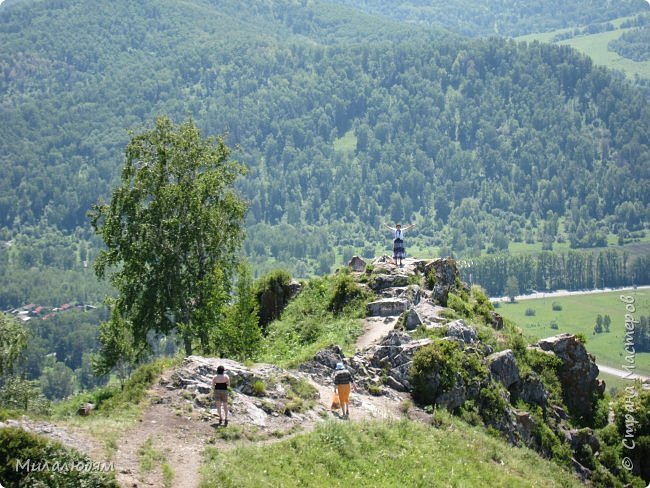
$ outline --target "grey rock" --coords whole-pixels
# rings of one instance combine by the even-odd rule
[[[396,316],[400,315],[406,311],[409,304],[406,299],[384,298],[367,304],[367,311],[369,316]]]
[[[364,272],[366,268],[366,262],[360,257],[355,255],[351,259],[348,264],[352,271],[357,272]]]
[[[489,313],[490,324],[494,330],[502,330],[504,326],[504,324],[503,317],[499,314],[493,310],[492,309]]]
[[[468,326],[464,320],[460,319],[452,322],[448,324],[448,328],[446,336],[457,340],[462,342],[461,345],[466,344],[472,344],[478,342],[478,338],[476,330],[473,326]]]
[[[548,393],[543,383],[536,374],[532,373],[520,381],[518,393],[519,397],[526,403],[539,405],[545,408],[548,402]]]
[[[424,300],[409,309],[409,314],[407,318],[406,325],[406,330],[415,330],[419,325],[423,325],[426,327],[431,327],[440,326],[444,320],[439,314],[443,309],[443,307],[437,306],[430,302],[425,300]]]
[[[497,381],[507,388],[508,388],[519,380],[519,373],[515,358],[512,350],[508,349],[491,355],[486,358],[492,377]]]
[[[408,278],[406,274],[373,274],[369,284],[370,287],[373,291],[378,292],[388,288],[402,287],[406,287],[408,284]]]
[[[320,364],[325,366],[331,369],[335,369],[337,363],[343,361],[345,357],[341,348],[337,345],[333,345],[331,346],[320,350],[314,355],[313,361]]]
[[[533,434],[536,427],[536,423],[530,412],[524,411],[514,410],[516,429],[525,445],[532,446],[536,441],[536,440]]]
[[[593,400],[603,396],[603,383],[597,379],[598,371],[593,355],[589,354],[583,345],[575,335],[565,333],[538,341],[533,347],[541,351],[555,355],[563,362],[558,371],[558,377],[561,383],[565,402],[570,412],[577,416],[591,416],[593,412]]]

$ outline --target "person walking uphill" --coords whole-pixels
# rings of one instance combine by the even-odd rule
[[[221,364],[217,369],[217,374],[213,377],[212,384],[219,420],[219,426],[224,421],[224,426],[228,426],[228,388],[230,384],[230,380],[228,375],[224,373],[224,368]],[[223,408],[223,416],[222,413],[222,406]]]
[[[351,389],[353,382],[351,373],[344,367],[343,363],[336,363],[336,370],[334,376],[334,390],[338,393],[342,415],[342,418],[347,419],[349,418],[349,398]]]
[[[383,226],[393,232],[393,258],[396,265],[403,266],[403,262],[402,262],[405,257],[405,250],[403,237],[403,233],[411,229],[416,226],[413,224],[408,225],[403,229],[401,228],[401,224],[397,223],[395,228],[393,228],[384,223]]]

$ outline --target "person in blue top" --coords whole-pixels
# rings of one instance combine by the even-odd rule
[[[384,223],[383,226],[393,232],[393,258],[396,265],[403,266],[403,262],[402,262],[405,257],[405,249],[403,237],[404,233],[405,232],[415,227],[415,225],[411,224],[407,225],[404,229],[401,228],[401,224],[397,223],[395,228],[393,228]]]

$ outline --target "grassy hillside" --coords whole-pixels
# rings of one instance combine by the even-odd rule
[[[650,61],[635,61],[623,57],[608,48],[608,43],[619,38],[625,33],[634,30],[634,28],[620,28],[620,24],[628,18],[620,18],[613,21],[614,30],[606,31],[593,34],[576,36],[557,42],[561,44],[570,46],[592,58],[596,64],[623,72],[632,80],[636,75],[650,80]],[[560,29],[548,32],[529,34],[516,38],[520,40],[530,42],[535,40],[543,42],[552,42],[559,35],[570,33],[574,29]]]
[[[642,0],[607,2],[597,2],[581,0],[573,0],[537,2],[532,0],[514,1],[484,1],[452,0],[445,2],[427,2],[412,0],[394,2],[389,0],[368,0],[361,2],[357,0],[333,0],[340,4],[351,5],[369,12],[411,23],[431,25],[441,25],[453,31],[469,36],[481,37],[496,36],[514,36],[532,32],[543,32],[560,28],[608,21],[622,15],[628,15],[648,10],[648,5]]]
[[[227,133],[228,143],[242,149],[235,155],[251,169],[238,188],[250,202],[246,254],[262,268],[273,259],[301,275],[329,271],[337,256],[389,241],[379,227],[383,221],[416,221],[419,225],[409,237],[419,249],[437,247],[443,254],[474,255],[506,244],[545,237],[534,231],[540,222],[565,217],[578,246],[598,246],[614,226],[624,232],[642,232],[647,212],[648,113],[639,92],[567,48],[463,39],[442,30],[368,14],[330,3],[248,0],[243,3],[195,0],[172,4],[158,0],[140,3],[83,1],[76,3],[25,2],[0,9],[0,102],[6,122],[0,129],[0,239],[12,242],[27,232],[33,241],[56,229],[88,242],[90,257],[98,244],[89,238],[86,211],[99,197],[107,197],[118,173],[128,129],[141,127],[163,112],[177,120],[191,115],[206,134]],[[18,267],[48,266],[57,259],[22,248],[0,249],[0,259]],[[548,239],[556,238],[551,224]]]
[[[291,487],[306,486],[315,487],[346,486],[381,487],[409,486],[436,487],[448,486],[461,487],[577,487],[582,485],[574,476],[527,449],[517,449],[445,413],[439,412],[434,416],[437,426],[429,426],[407,420],[357,424],[353,423],[327,422],[317,427],[314,432],[264,447],[242,447],[226,452],[208,448],[201,487],[231,487],[274,486]]]
[[[586,347],[596,358],[597,362],[621,370],[624,362],[625,311],[625,304],[619,300],[620,291],[602,293],[526,300],[522,300],[517,303],[503,303],[498,310],[505,317],[517,324],[531,340],[547,337],[564,332],[584,334],[587,339]],[[650,315],[650,290],[625,291],[625,293],[635,297],[636,315]],[[611,316],[611,333],[593,334],[598,313]],[[636,366],[639,373],[650,376],[650,353],[636,353]],[[560,303],[562,310],[557,311],[551,310],[554,302]],[[534,309],[535,316],[526,316],[526,309]],[[557,324],[557,329],[551,328],[552,321]]]

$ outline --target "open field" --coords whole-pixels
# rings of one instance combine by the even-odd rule
[[[634,297],[636,310],[634,316],[650,315],[650,289],[639,289],[638,290],[618,291],[560,297],[550,297],[519,301],[515,303],[502,303],[498,310],[501,314],[519,326],[531,341],[565,332],[572,333],[582,333],[587,339],[586,347],[596,358],[597,362],[620,370],[625,363],[624,341],[626,308],[624,303],[619,298],[622,293]],[[650,353],[637,353],[635,357],[636,372],[650,377]],[[599,312],[602,316],[609,315],[611,319],[610,333],[593,334],[596,317]],[[553,301],[562,305],[562,310],[556,311],[552,310]],[[526,315],[527,308],[535,311],[535,315],[531,316]],[[557,325],[557,329],[552,329],[550,324],[554,321]]]
[[[582,35],[560,41],[557,43],[568,45],[589,56],[593,59],[595,64],[606,66],[612,69],[621,71],[631,78],[638,76],[645,78],[650,78],[650,62],[636,62],[620,56],[616,53],[608,50],[608,43],[613,40],[617,39],[624,33],[632,29],[630,28],[620,28],[621,23],[628,18],[620,18],[611,22],[616,28],[613,30],[590,35]],[[562,29],[555,31],[529,35],[518,37],[517,40],[531,42],[536,40],[542,42],[552,42],[556,35],[573,31],[573,29]]]

